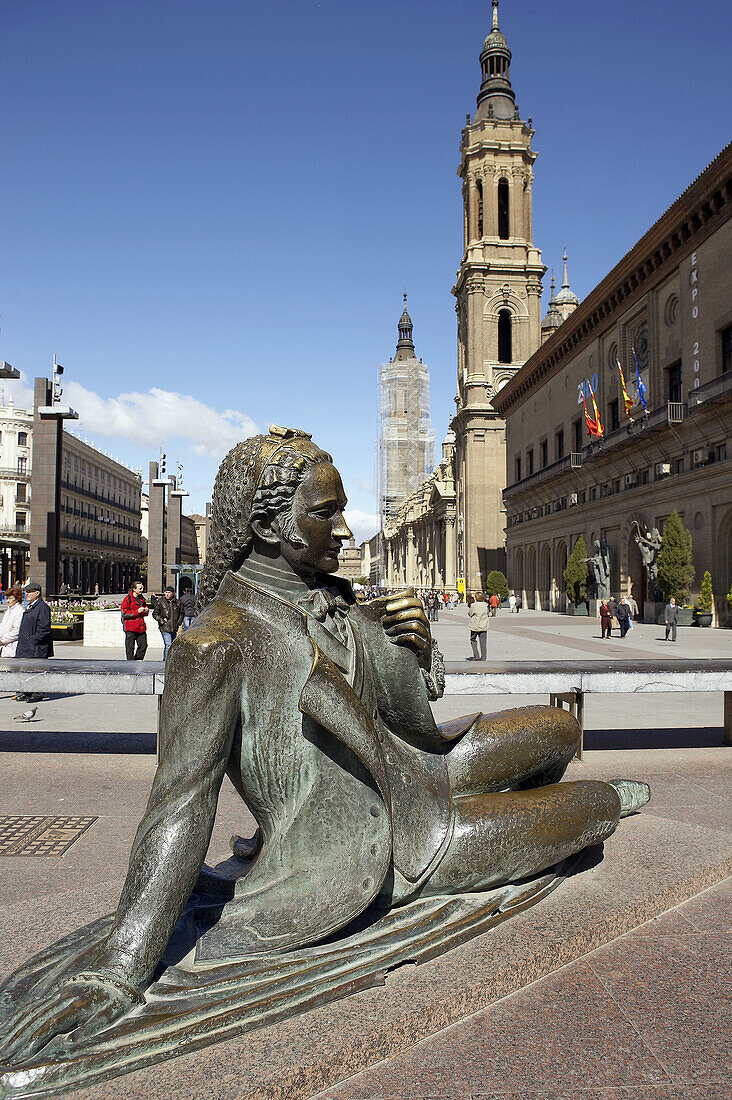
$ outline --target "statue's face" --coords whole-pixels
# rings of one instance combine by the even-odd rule
[[[327,573],[334,572],[338,569],[338,557],[343,541],[353,537],[343,515],[347,500],[339,473],[331,463],[319,463],[310,468],[296,490],[292,501],[291,516],[294,532],[303,545],[291,542],[283,532],[280,545],[282,555],[297,572],[308,572],[314,570]]]

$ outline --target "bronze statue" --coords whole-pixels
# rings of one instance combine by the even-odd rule
[[[663,597],[658,584],[658,558],[662,544],[662,535],[655,526],[643,536],[637,520],[633,524],[637,530],[633,540],[637,543],[641,554],[642,562],[647,571],[648,587],[648,596],[650,600],[657,602],[662,601]]]
[[[592,596],[598,600],[607,599],[610,595],[610,585],[611,559],[610,550],[604,537],[602,541],[596,539],[592,542],[595,549],[595,554],[582,560],[588,564],[591,574]]]
[[[0,1095],[9,1097],[29,1064],[47,1089],[61,1079],[58,1061],[90,1046],[96,1073],[115,1073],[111,1024],[124,1016],[128,1030],[145,1018],[145,1000],[206,989],[206,1021],[210,1020],[213,973],[251,983],[265,969],[276,978],[299,958],[308,959],[307,982],[314,983],[313,959],[332,967],[364,946],[377,950],[382,927],[416,936],[409,921],[413,906],[448,921],[460,898],[532,877],[611,835],[621,818],[649,800],[648,786],[628,781],[558,783],[579,745],[579,726],[569,713],[550,707],[527,707],[492,715],[473,714],[437,728],[428,703],[443,692],[443,665],[420,602],[410,593],[358,605],[347,582],[333,577],[342,541],[349,539],[343,485],[331,458],[304,433],[272,426],[269,434],[242,441],[224,458],[215,483],[209,548],[199,594],[199,615],[190,629],[174,641],[168,658],[160,724],[159,763],[146,811],[133,844],[128,874],[115,917],[95,922],[83,943],[78,933],[9,983],[0,1006]],[[243,873],[233,882],[219,882],[202,868],[225,773],[255,817],[259,828],[252,843],[236,842]],[[198,1018],[187,1037],[218,1034]],[[190,965],[177,964],[191,947]]]

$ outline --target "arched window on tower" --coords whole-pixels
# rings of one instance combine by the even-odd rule
[[[477,180],[476,185],[477,211],[477,230],[479,239],[483,237],[484,216],[483,195],[483,191],[482,180]]]
[[[499,238],[505,240],[509,238],[509,185],[507,179],[503,178],[499,180],[497,192],[498,196],[498,232]]]
[[[499,311],[498,320],[498,362],[509,364],[512,362],[512,334],[511,311],[507,309],[503,309]]]

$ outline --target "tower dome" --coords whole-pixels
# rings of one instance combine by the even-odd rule
[[[556,305],[560,313],[562,320],[566,319],[578,306],[580,301],[577,295],[571,291],[568,277],[567,264],[567,253],[565,248],[563,255],[563,276],[562,287],[559,293],[556,297]]]
[[[492,0],[493,8],[493,21],[491,31],[484,42],[480,57],[482,81],[477,100],[478,109],[475,120],[484,118],[511,119],[516,116],[515,94],[511,85],[509,73],[511,54],[506,38],[500,30],[498,23],[498,10],[499,0]]]
[[[557,305],[557,300],[555,294],[555,286],[554,273],[552,272],[550,281],[551,291],[547,313],[541,325],[541,331],[542,343],[546,341],[561,324],[563,319]]]

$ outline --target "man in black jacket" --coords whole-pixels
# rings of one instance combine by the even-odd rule
[[[153,616],[159,626],[164,645],[163,660],[167,658],[168,651],[176,635],[183,618],[183,611],[180,602],[174,594],[174,589],[170,586],[166,586],[163,596],[154,604]]]
[[[41,585],[31,582],[26,587],[28,604],[21,620],[16,652],[16,657],[29,658],[48,658],[53,656],[53,647],[50,609],[41,596]],[[20,693],[16,698],[24,701],[37,702],[43,700],[43,695],[39,693]]]

